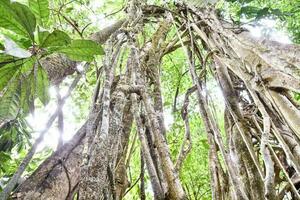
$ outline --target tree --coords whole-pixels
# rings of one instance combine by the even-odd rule
[[[201,199],[195,188],[181,183],[184,178],[179,176],[189,169],[183,168],[185,160],[199,141],[191,131],[195,129],[191,124],[195,115],[200,116],[201,120],[197,119],[195,126],[204,128],[207,138],[203,144],[207,144],[212,199],[276,199],[291,198],[300,199],[298,191],[299,183],[300,142],[300,113],[297,95],[300,91],[300,47],[292,44],[282,44],[266,39],[255,38],[235,20],[226,20],[225,10],[219,9],[209,3],[173,3],[167,6],[149,4],[143,1],[130,1],[125,5],[123,18],[107,28],[93,34],[85,39],[84,30],[70,18],[62,12],[69,3],[61,4],[58,10],[52,10],[70,25],[80,39],[72,39],[62,30],[41,31],[40,27],[51,27],[48,20],[50,11],[47,0],[31,1],[27,5],[5,1],[0,3],[3,19],[0,26],[26,38],[27,46],[21,43],[21,36],[13,40],[5,39],[0,68],[1,103],[0,110],[1,128],[9,129],[16,120],[21,120],[33,110],[37,98],[46,105],[49,101],[49,96],[46,92],[49,82],[59,88],[64,78],[77,72],[76,66],[79,62],[86,61],[83,74],[94,68],[94,90],[88,116],[84,124],[70,141],[65,144],[61,141],[57,151],[43,161],[31,175],[14,189],[24,171],[35,153],[37,146],[57,117],[59,129],[63,132],[63,104],[76,86],[82,74],[78,72],[65,97],[57,96],[57,109],[50,119],[45,130],[31,147],[27,155],[0,195],[3,200],[10,196],[14,199],[121,199],[140,181],[139,194],[141,199],[145,199],[147,182],[150,183],[154,199]],[[176,158],[168,140],[169,136],[165,126],[163,73],[168,70],[172,71],[171,75],[175,76],[174,65],[165,66],[167,62],[172,62],[176,56],[181,56],[183,63],[176,78],[177,88],[173,108],[173,112],[182,118],[184,134],[176,148]],[[232,7],[241,6],[240,10],[234,14],[246,14],[257,19],[267,15],[281,15],[271,7],[259,9],[245,5],[245,1],[230,1]],[[218,119],[219,114],[215,113],[209,93],[209,84],[214,80],[222,92],[225,104],[224,119]],[[129,163],[134,161],[133,154],[136,142],[139,146],[140,174],[135,183],[130,183],[128,175]],[[101,68],[94,62],[95,56],[104,54]],[[2,150],[9,153],[18,142],[11,142],[10,147]],[[188,73],[191,77],[183,86],[179,86]],[[190,100],[197,106],[196,112],[189,108]],[[179,94],[182,88],[187,89],[181,101]],[[176,110],[179,103],[183,105],[181,111]],[[195,99],[190,98],[195,92]],[[10,36],[11,32],[3,32]],[[101,44],[106,46],[103,51]]]

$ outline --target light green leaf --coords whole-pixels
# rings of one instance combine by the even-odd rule
[[[31,73],[26,76],[23,76],[21,79],[22,86],[21,89],[21,100],[20,104],[23,111],[23,113],[27,114],[28,113],[34,111],[34,101],[35,97],[36,89],[35,83],[36,81],[34,77],[34,72],[32,71]]]
[[[44,105],[48,104],[49,100],[50,102],[49,89],[49,85],[50,85],[46,71],[43,69],[41,65],[38,66],[36,81],[36,94],[38,98],[39,98]]]
[[[58,52],[66,54],[71,60],[78,61],[84,61],[91,62],[94,58],[95,55],[103,55],[104,53],[103,48],[95,42],[90,40],[73,40],[71,44],[66,47],[62,48],[59,49]]]
[[[25,75],[29,73],[29,72],[33,70],[34,65],[36,61],[36,57],[31,57],[27,59],[26,59],[22,66],[21,71],[21,73]]]
[[[8,84],[11,79],[13,79],[16,73],[20,68],[23,64],[23,62],[21,59],[20,61],[16,61],[8,64],[3,67],[0,68],[0,91],[2,91]]]
[[[3,163],[9,160],[11,160],[11,158],[9,154],[5,152],[1,151],[0,152],[0,162]]]
[[[12,120],[16,118],[19,111],[20,100],[21,88],[21,84],[19,80],[17,79],[16,79],[10,84],[9,84],[8,88],[1,98],[0,99],[0,120]]]
[[[24,5],[17,2],[10,3],[10,2],[6,0],[2,1],[2,0],[0,2],[0,27],[2,27],[13,31],[24,36],[29,36],[33,42],[34,37],[33,33],[34,33],[36,25],[36,21],[35,17],[28,7]]]
[[[34,36],[33,34],[35,30],[36,24],[36,20],[34,15],[27,6],[24,5],[16,2],[12,3],[12,5],[17,21],[24,27],[32,40],[32,41],[34,40]]]
[[[4,45],[0,43],[0,50],[4,50]]]
[[[11,56],[4,54],[0,54],[0,68],[6,65],[7,64],[14,62],[16,59],[12,56]]]
[[[47,47],[60,46],[64,46],[70,44],[71,40],[71,39],[67,34],[62,31],[58,30],[55,30],[47,36],[44,40],[41,45],[41,47]]]
[[[25,28],[16,20],[15,15],[13,11],[10,6],[10,3],[8,3],[4,1],[0,1],[0,27],[13,31],[18,34],[24,36],[28,36],[28,34]]]
[[[33,77],[33,73],[32,73],[27,76],[28,77],[22,78],[21,95],[21,101],[20,105],[23,110],[24,113],[28,114],[30,110],[30,106],[31,108],[33,103],[31,96],[31,81],[35,79],[31,78],[32,75]]]
[[[72,7],[68,7],[65,12],[68,13],[69,13],[75,9]]]
[[[47,23],[47,22],[49,18],[50,13],[49,6],[49,1],[47,0],[29,0],[28,3],[30,8],[36,17],[40,25],[41,24]]]
[[[48,31],[42,31],[38,30],[38,38],[39,44],[42,44],[45,39],[49,36],[50,32]]]

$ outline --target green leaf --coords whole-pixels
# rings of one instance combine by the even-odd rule
[[[41,45],[41,47],[48,47],[59,46],[63,46],[67,45],[71,43],[71,38],[67,35],[69,34],[63,33],[65,32],[58,30],[56,30],[54,31],[48,35],[47,36],[43,41]]]
[[[11,138],[11,125],[12,124],[8,123],[7,122],[5,127],[1,129],[0,134],[0,152],[9,152],[13,147],[13,140]],[[0,161],[0,163],[5,163],[1,161]]]
[[[69,13],[75,9],[72,7],[68,7],[65,12],[68,13]]]
[[[19,111],[20,100],[21,90],[21,82],[16,77],[11,84],[9,84],[8,88],[0,99],[0,119],[5,120],[12,120],[16,118]]]
[[[21,4],[16,2],[12,3],[12,8],[13,8],[16,15],[16,18],[20,24],[24,27],[32,40],[33,42],[34,38],[34,34],[33,34],[35,30],[36,24],[36,19],[34,15],[27,6]]]
[[[31,81],[35,79],[32,78],[31,80],[31,76],[33,73],[30,74],[30,75],[25,78],[22,79],[21,96],[21,101],[20,105],[23,110],[23,111],[25,114],[29,113],[31,107],[34,102],[32,101],[31,94]]]
[[[27,60],[29,61],[22,65],[22,76],[20,80],[21,82],[21,98],[20,107],[21,107],[24,114],[26,114],[30,112],[30,111],[33,112],[34,110],[35,104],[34,106],[34,101],[37,96],[36,93],[36,81],[34,70],[34,65],[38,63],[36,63],[36,58],[31,58],[31,60]]]
[[[248,18],[252,18],[257,16],[257,13],[260,9],[258,7],[250,6],[243,6],[245,7],[241,7],[240,11],[237,13],[241,15],[241,14],[245,14]]]
[[[0,54],[0,68],[6,65],[7,64],[17,61],[16,60],[13,56],[11,56],[4,54]]]
[[[33,70],[34,65],[36,61],[36,57],[31,57],[25,60],[24,61],[21,69],[21,73],[25,75],[26,75],[31,71]]]
[[[91,62],[94,58],[95,55],[103,55],[104,53],[103,48],[95,42],[90,40],[73,40],[71,44],[66,47],[62,48],[59,49],[58,52],[66,54],[71,60],[78,61],[84,61]]]
[[[18,117],[14,120],[12,120],[5,124],[3,128],[1,128],[0,133],[0,156],[1,158],[1,152],[11,152],[13,148],[17,147],[17,151],[20,152],[22,149],[19,148],[25,147],[28,144],[30,144],[29,138],[30,140],[31,136],[29,132],[31,130],[28,124],[22,115],[18,115]],[[0,164],[0,166],[3,162],[0,157]]]
[[[42,44],[45,39],[49,36],[50,32],[48,31],[39,31],[38,29],[38,40],[39,44]]]
[[[298,101],[300,101],[300,93],[295,93],[294,96],[294,98]]]
[[[9,3],[6,4],[5,1],[1,2],[0,0],[0,27],[13,31],[19,35],[28,36],[28,34],[26,30],[16,19],[14,13],[11,8]]]
[[[16,73],[20,68],[23,64],[23,60],[19,60],[8,64],[3,67],[0,68],[0,91],[2,91],[8,84],[11,79],[13,79]]]
[[[44,105],[48,104],[49,100],[50,102],[49,89],[49,85],[50,85],[46,71],[43,69],[41,65],[38,66],[36,81],[36,92],[37,96],[41,101]]]
[[[264,17],[270,14],[269,9],[270,8],[266,7],[265,8],[258,10],[257,14],[256,15],[256,20],[262,19]]]
[[[1,0],[0,3],[0,27],[2,27],[13,31],[18,34],[25,36],[29,36],[33,42],[34,36],[33,34],[35,30],[36,24],[36,20],[34,15],[27,6],[24,5],[17,2],[10,3],[9,1],[5,0]]]
[[[36,17],[40,25],[41,24],[47,23],[47,22],[49,18],[50,13],[49,6],[49,1],[47,0],[29,0],[28,3],[30,8]]]
[[[11,160],[11,158],[9,154],[4,152],[0,152],[0,161],[1,163],[5,162],[9,160]]]
[[[34,71],[32,70],[30,74],[26,76],[23,76],[21,80],[22,84],[21,91],[21,102],[20,104],[24,114],[26,114],[33,111],[35,106],[34,107],[34,102],[36,90],[35,84]]]

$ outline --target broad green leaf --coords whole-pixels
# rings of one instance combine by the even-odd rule
[[[21,73],[25,75],[26,75],[31,71],[33,70],[34,65],[36,61],[36,57],[31,57],[27,59],[23,62],[23,64],[21,69]]]
[[[47,0],[29,0],[28,3],[30,8],[36,17],[40,25],[41,24],[47,23],[47,22],[49,18],[50,13],[49,6],[49,1]]]
[[[37,68],[37,70],[35,74],[33,69],[32,71],[31,69],[31,73],[27,75],[24,75],[21,80],[22,84],[21,91],[21,100],[20,104],[23,111],[23,113],[27,113],[32,112],[35,110],[35,98],[39,98],[41,102],[45,105],[50,101],[49,90],[49,84],[50,86],[48,79],[47,74],[43,68],[37,63],[35,63]]]
[[[31,97],[30,98],[31,90],[31,81],[33,80],[35,80],[30,78],[31,74],[33,74],[32,72],[29,76],[22,78],[21,95],[21,101],[20,105],[23,110],[23,111],[25,114],[29,113],[31,105],[32,102],[30,101]]]
[[[21,59],[16,59],[15,57],[8,55],[4,54],[0,54],[0,68],[8,64],[16,62],[19,60],[23,60]]]
[[[10,5],[10,3],[5,3],[0,1],[0,27],[13,31],[18,34],[24,36],[28,36],[28,34],[26,30],[16,19],[14,13],[11,8]]]
[[[19,71],[20,68],[23,64],[23,60],[19,60],[5,65],[5,66],[0,68],[0,91],[2,91],[8,84],[10,80],[14,78],[15,74]]]
[[[28,49],[32,46],[32,42],[29,36],[24,37],[14,33],[14,32],[6,30],[5,30],[1,31],[1,32],[3,36],[3,41],[4,43],[4,38],[8,38],[12,40],[20,47],[24,49]]]
[[[23,38],[15,40],[13,39],[15,38],[10,38],[12,39],[21,47],[25,49],[29,49],[32,45],[32,41],[28,38]]]
[[[49,85],[50,85],[47,74],[44,69],[43,69],[41,65],[38,66],[36,81],[36,94],[37,96],[41,101],[44,105],[48,104],[49,100],[50,100],[49,91]]]
[[[27,58],[31,56],[31,53],[28,51],[24,49],[23,49],[17,45],[14,41],[8,38],[5,38],[5,42],[4,44],[5,48],[4,52],[5,54],[20,58]]]
[[[39,44],[42,44],[45,39],[49,36],[50,32],[48,31],[42,31],[38,30],[38,40]]]
[[[34,100],[37,95],[35,95],[36,93],[36,88],[35,84],[36,80],[34,76],[34,66],[36,63],[36,58],[33,57],[29,59],[28,60],[27,62],[23,64],[22,69],[22,77],[20,78],[21,84],[21,94],[20,107],[21,107],[24,114],[26,114],[34,110]]]
[[[28,124],[24,118],[19,114],[17,118],[8,122],[4,126],[0,131],[0,156],[1,158],[1,151],[4,152],[10,152],[14,147],[18,147],[17,148],[18,153],[24,145],[28,144],[30,142],[29,139],[31,137],[29,132],[30,128]],[[2,162],[3,163],[0,158],[0,163]]]
[[[9,154],[4,152],[0,152],[0,162],[2,163],[7,161],[11,159],[10,155]]]
[[[24,36],[29,36],[32,42],[34,38],[33,34],[35,30],[36,22],[35,16],[34,15],[27,6],[24,5],[17,2],[9,3],[9,2],[5,0],[5,1],[1,0],[0,3],[0,27],[2,27],[13,31]]]
[[[21,82],[17,78],[13,80],[11,84],[9,84],[8,88],[0,99],[0,120],[12,120],[16,118],[19,111],[20,100],[21,90]]]
[[[103,55],[104,53],[102,47],[93,41],[89,40],[73,40],[71,44],[66,47],[62,48],[59,49],[58,52],[66,54],[71,60],[78,61],[84,61],[91,62],[94,58],[95,55]]]
[[[41,47],[45,47],[60,46],[64,46],[70,44],[71,40],[71,38],[67,35],[69,34],[63,33],[65,32],[59,30],[55,30],[46,37],[43,41],[41,45]]]
[[[32,71],[29,75],[25,76],[23,76],[21,80],[22,84],[21,91],[21,100],[20,105],[22,109],[24,114],[28,114],[28,113],[33,111],[34,109],[34,102],[36,90],[35,83],[34,72]]]
[[[13,8],[15,13],[17,17],[16,18],[20,24],[24,27],[32,40],[34,40],[34,36],[33,34],[35,30],[36,24],[36,19],[34,15],[27,6],[21,4],[16,2],[12,3],[12,8]]]
[[[7,123],[4,128],[0,131],[0,153],[3,152],[3,153],[5,152],[9,152],[13,147],[13,140],[11,138],[11,125],[8,123]],[[5,163],[5,161],[2,161],[0,158],[0,163]],[[1,158],[3,156],[1,155],[0,155]]]

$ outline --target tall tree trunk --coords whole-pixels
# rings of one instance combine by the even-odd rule
[[[155,199],[185,199],[186,197],[178,176],[179,167],[173,164],[166,138],[166,131],[164,127],[164,120],[159,68],[164,55],[180,47],[186,49],[186,59],[189,65],[189,70],[197,96],[199,109],[207,134],[209,146],[209,161],[213,199],[221,200],[228,199],[276,199],[286,192],[291,192],[295,199],[300,199],[295,182],[300,172],[300,112],[299,107],[288,95],[290,91],[300,92],[300,47],[295,45],[285,45],[265,40],[253,39],[248,32],[218,18],[214,9],[210,7],[199,9],[178,5],[171,13],[159,7],[146,6],[142,8],[136,4],[130,4],[129,22],[119,21],[111,30],[116,30],[124,23],[128,29],[115,32],[107,44],[104,66],[105,70],[104,83],[96,105],[92,105],[91,116],[70,142],[64,145],[50,157],[23,183],[18,187],[13,196],[19,199],[71,199],[75,193],[82,199],[122,199],[128,184],[125,161],[133,117],[136,125],[141,146],[142,157],[149,175]],[[226,142],[209,106],[205,78],[209,69],[222,90],[226,108],[225,122],[226,130]],[[143,11],[148,16],[165,17],[158,25],[157,29],[148,42],[141,45],[136,38],[144,24],[141,19]],[[115,71],[122,48],[130,51],[126,66],[122,66],[126,74],[120,74],[118,80]],[[167,43],[167,35],[174,27],[178,38]],[[285,175],[284,181],[276,179],[276,169]],[[283,181],[287,185],[278,193],[276,189]],[[196,62],[200,63],[202,68],[199,75],[195,66]],[[274,150],[273,144],[277,144],[281,150]],[[96,33],[92,38],[103,36]],[[187,119],[185,129],[189,129]],[[285,162],[288,158],[290,165]],[[213,62],[207,63],[210,58]],[[280,152],[283,156],[279,157]]]

